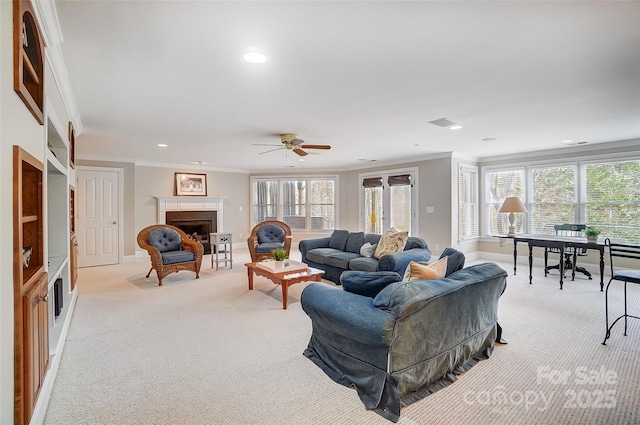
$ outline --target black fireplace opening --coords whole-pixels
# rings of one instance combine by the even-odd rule
[[[211,254],[211,248],[209,234],[217,231],[217,211],[181,211],[177,212],[166,212],[166,223],[179,228],[192,240],[198,241],[202,243],[204,248],[204,254]]]

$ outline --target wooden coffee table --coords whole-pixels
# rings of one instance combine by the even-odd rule
[[[256,262],[245,264],[247,267],[249,290],[253,290],[253,274],[265,277],[273,282],[282,286],[282,299],[283,309],[287,309],[287,303],[288,287],[296,283],[310,281],[314,281],[319,282],[324,271],[310,267],[305,270],[301,270],[279,273],[274,273],[268,270],[258,267]]]

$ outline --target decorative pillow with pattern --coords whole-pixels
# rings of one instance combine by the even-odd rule
[[[377,247],[374,254],[375,258],[379,259],[383,256],[390,253],[399,252],[403,251],[407,241],[408,237],[408,231],[400,232],[392,227],[383,234],[380,239]]]
[[[448,257],[443,257],[443,258],[431,264],[422,264],[413,261],[409,263],[404,275],[403,281],[428,280],[443,278],[446,274],[447,268]]]

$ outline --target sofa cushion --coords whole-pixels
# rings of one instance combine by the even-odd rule
[[[374,253],[374,257],[378,259],[385,255],[390,253],[403,251],[407,241],[408,235],[408,231],[400,232],[392,227],[383,234]]]
[[[371,244],[370,242],[366,242],[360,249],[360,255],[363,257],[372,258],[374,253],[377,246],[377,244]]]
[[[178,251],[183,249],[180,234],[173,229],[166,227],[158,227],[149,232],[147,239],[147,243],[152,246],[158,249],[160,253],[172,251]]]
[[[274,243],[283,242],[285,238],[285,230],[281,227],[277,225],[272,224],[266,225],[257,230],[258,244],[269,243]]]
[[[196,260],[195,259],[195,253],[188,251],[169,251],[161,253],[162,263],[166,265],[192,261]]]
[[[335,230],[330,237],[329,243],[329,247],[342,251],[345,251],[346,246],[349,235],[349,231],[345,230]]]
[[[306,258],[310,261],[320,264],[326,264],[326,259],[329,255],[342,253],[342,251],[337,249],[331,248],[314,248],[316,249],[309,250],[306,254]]]
[[[407,268],[403,277],[403,281],[427,280],[438,279],[445,277],[447,269],[447,261],[448,257],[444,257],[431,264],[422,264],[412,261]]]
[[[349,269],[356,271],[368,271],[373,272],[377,270],[379,262],[380,261],[374,258],[360,257],[352,259],[349,263]]]
[[[383,289],[388,285],[392,283],[401,281],[402,279],[398,273],[386,271],[384,272],[372,272],[350,271],[344,271],[339,278],[344,290],[356,294],[366,296],[373,298]]]
[[[345,251],[359,254],[361,246],[364,244],[364,232],[353,232],[349,234],[346,244]]]
[[[359,254],[348,252],[342,252],[338,253],[334,253],[329,255],[325,257],[325,264],[343,269],[348,270],[350,261],[355,258],[360,258]]]

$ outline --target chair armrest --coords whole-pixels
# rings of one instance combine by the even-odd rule
[[[329,237],[325,237],[321,238],[317,238],[301,240],[299,243],[299,249],[301,253],[302,262],[306,262],[306,254],[309,250],[319,248],[325,247],[329,247],[329,243],[330,239]]]
[[[393,314],[375,307],[372,298],[353,294],[323,283],[314,282],[308,285],[301,294],[301,304],[303,309],[311,319],[315,326],[328,330],[333,333],[349,338],[364,344],[389,346],[392,339],[394,318]]]
[[[185,250],[188,251],[193,252],[197,255],[203,256],[204,248],[201,242],[188,240],[189,239],[181,239],[181,243],[182,243]]]
[[[397,273],[401,276],[403,276],[408,265],[411,261],[420,262],[428,262],[432,255],[428,249],[418,248],[414,248],[408,250],[387,254],[380,258],[378,264],[377,271],[393,271]]]

